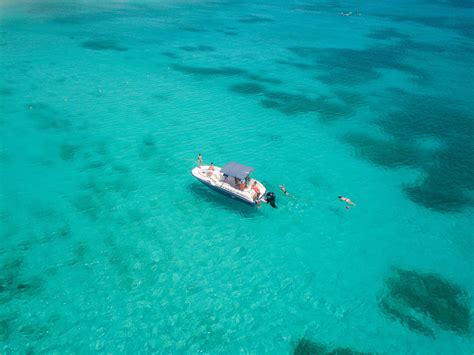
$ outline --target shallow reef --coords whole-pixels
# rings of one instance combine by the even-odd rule
[[[165,56],[170,58],[175,59],[179,58],[179,57],[176,53],[168,51],[165,51],[160,53]]]
[[[209,52],[217,50],[214,47],[206,45],[198,45],[196,46],[183,46],[179,47],[181,50],[189,52]]]
[[[155,140],[152,135],[148,135],[143,138],[143,139],[141,144],[139,148],[139,155],[142,160],[147,160],[149,159],[156,154],[157,150],[156,144]]]
[[[171,68],[176,71],[186,74],[190,74],[194,75],[214,77],[215,76],[235,76],[245,74],[246,70],[234,67],[207,67],[193,66],[178,64],[171,64]]]
[[[73,126],[71,121],[63,116],[65,116],[63,112],[61,112],[52,106],[48,104],[41,102],[30,103],[24,106],[27,111],[28,117],[32,120],[38,129],[43,130],[66,131],[70,130]]]
[[[373,15],[391,20],[391,21],[404,23],[405,22],[410,22],[425,26],[434,27],[432,28],[456,31],[457,33],[470,39],[474,38],[474,26],[473,22],[465,18],[446,16],[419,16],[379,13],[374,13]],[[449,1],[441,1],[446,4]]]
[[[271,23],[275,22],[275,20],[271,18],[267,17],[252,15],[251,16],[247,16],[242,18],[238,20],[238,22],[243,23],[251,24],[256,23]]]
[[[25,296],[33,297],[42,291],[44,282],[41,278],[35,276],[26,278],[22,275],[22,267],[24,263],[23,257],[17,256],[2,263],[0,275],[0,304],[4,305],[20,297]]]
[[[255,74],[248,74],[247,77],[248,79],[253,80],[259,82],[270,84],[277,84],[275,85],[283,84],[283,81],[279,79],[270,77],[267,77]]]
[[[343,136],[343,141],[353,146],[359,156],[377,165],[390,168],[408,167],[418,169],[423,172],[422,178],[415,183],[402,187],[405,194],[414,202],[429,209],[443,213],[456,213],[473,206],[472,191],[474,191],[474,146],[470,137],[472,130],[472,116],[467,107],[463,102],[441,97],[414,94],[401,90],[394,89],[388,91],[386,95],[390,103],[398,107],[372,122],[378,126],[388,135],[387,139],[374,138],[364,133],[353,133],[349,132]],[[424,149],[419,142],[427,138],[437,142],[437,146],[432,149]]]
[[[230,87],[230,90],[237,93],[244,95],[256,95],[263,94],[265,91],[265,87],[261,85],[254,83],[238,83],[240,84],[235,84]]]
[[[0,87],[0,95],[3,96],[12,96],[14,92],[13,89],[12,89],[8,87]]]
[[[67,161],[73,160],[74,159],[76,154],[80,147],[79,145],[75,145],[67,143],[61,144],[59,154],[62,160]]]
[[[368,35],[368,37],[372,39],[381,40],[403,39],[408,39],[412,37],[409,35],[404,34],[395,29],[391,27],[387,27],[385,28],[378,29],[371,31]]]
[[[305,60],[310,61],[311,65],[304,63],[294,62],[285,60],[281,63],[301,67],[301,69],[316,70],[324,74],[318,74],[317,79],[327,84],[336,85],[349,85],[359,84],[377,79],[379,79],[382,75],[379,70],[384,69],[396,70],[408,73],[416,79],[428,77],[424,70],[409,64],[405,62],[409,50],[412,50],[415,42],[411,41],[407,44],[402,40],[389,45],[381,45],[368,47],[363,49],[341,48],[330,48],[308,47],[296,46],[287,48],[295,55]]]
[[[427,336],[435,337],[435,325],[445,330],[453,331],[461,335],[467,335],[471,326],[471,313],[468,294],[464,289],[439,275],[431,273],[426,273],[398,268],[393,268],[391,275],[386,278],[384,292],[379,301],[379,306],[383,313],[393,320],[397,320],[411,330]]]
[[[84,48],[100,51],[104,51],[109,50],[122,52],[127,50],[129,49],[117,43],[116,41],[108,39],[100,39],[98,40],[90,40],[82,42],[81,45]]]
[[[295,343],[292,353],[294,355],[360,355],[371,354],[353,350],[353,349],[345,347],[340,347],[332,348],[322,343],[316,342],[312,340],[303,337]]]

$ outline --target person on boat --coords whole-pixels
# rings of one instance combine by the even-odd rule
[[[211,161],[211,163],[207,171],[208,178],[209,177],[211,177],[214,171],[214,165]]]
[[[348,205],[356,206],[356,204],[354,203],[348,198],[342,196],[338,196],[338,198],[342,201],[347,203],[346,208],[348,209],[351,207]]]
[[[240,181],[239,188],[241,191],[244,191],[246,187],[246,183],[244,181]]]
[[[257,187],[257,183],[258,182],[254,181],[252,186],[251,188],[254,192],[255,193],[254,198],[255,202],[256,200],[258,205],[259,204],[260,190],[258,186]]]
[[[282,184],[278,186],[280,187],[280,188],[283,193],[288,196],[289,194],[283,184]]]
[[[250,178],[248,175],[245,179],[245,187],[248,187],[250,183]]]
[[[198,155],[198,167],[201,168],[202,164],[202,156],[200,152]]]

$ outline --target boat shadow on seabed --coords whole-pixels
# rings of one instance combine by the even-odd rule
[[[202,185],[197,183],[193,183],[188,186],[189,191],[200,199],[212,203],[215,207],[238,213],[243,217],[248,218],[254,218],[263,215],[259,213],[259,209],[253,206],[249,206],[225,196],[213,191],[210,193],[209,189]]]

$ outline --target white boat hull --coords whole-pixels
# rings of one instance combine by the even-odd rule
[[[243,191],[233,186],[233,178],[229,178],[226,182],[220,171],[220,167],[216,166],[211,174],[208,173],[209,166],[201,166],[201,168],[195,167],[192,171],[192,175],[198,180],[210,188],[222,194],[223,194],[252,206],[257,204],[261,198],[266,194],[266,187],[258,181],[253,179],[251,179],[249,184]],[[255,191],[250,186],[255,181],[257,182],[257,186],[260,192],[259,198],[257,200]]]

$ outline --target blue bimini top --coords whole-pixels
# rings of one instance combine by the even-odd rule
[[[221,168],[220,172],[223,174],[236,178],[243,180],[254,170],[252,167],[245,166],[235,162],[230,162],[225,165],[225,166]]]

